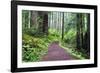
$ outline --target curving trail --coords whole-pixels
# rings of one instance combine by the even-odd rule
[[[50,61],[63,60],[72,60],[76,59],[76,58],[72,56],[67,52],[66,51],[66,50],[60,47],[58,42],[54,42],[50,44],[48,48],[48,53],[47,54],[43,56],[42,61]]]

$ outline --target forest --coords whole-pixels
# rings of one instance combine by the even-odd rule
[[[42,61],[59,60],[67,60],[71,59],[66,57],[68,56],[69,53],[72,58],[77,60],[77,59],[81,60],[82,59],[89,59],[90,57],[90,14],[88,13],[76,13],[72,12],[48,11],[40,11],[26,10],[22,10],[22,61],[25,62],[35,62]],[[68,54],[64,54],[64,53],[68,53]],[[63,58],[60,58],[61,56]],[[64,59],[63,57],[64,55]],[[58,56],[59,58],[57,58]],[[53,51],[50,51],[51,50]]]

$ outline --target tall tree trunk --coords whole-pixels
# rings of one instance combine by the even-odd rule
[[[60,31],[62,35],[62,12],[60,12]]]
[[[61,32],[59,31],[60,29],[60,25],[59,27],[60,24],[59,17],[60,19],[59,15],[60,16],[58,11],[58,31]]]
[[[45,12],[43,18],[43,32],[47,34],[48,34],[48,12]]]
[[[43,11],[38,11],[38,22],[37,20],[38,24],[38,31],[41,32],[42,32],[43,26]]]
[[[36,30],[38,28],[37,19],[38,14],[37,11],[32,11],[32,24],[34,28],[35,26]]]
[[[90,14],[87,14],[87,34],[88,32],[87,37],[87,51],[89,58],[90,56]]]
[[[26,11],[22,10],[22,27],[25,28],[26,28],[25,21],[25,12]]]
[[[29,11],[28,14],[28,28],[30,28],[30,23],[31,15],[31,11]]]
[[[81,48],[83,48],[83,14],[80,14],[80,24],[81,36],[80,34],[81,38]]]
[[[80,42],[81,44],[80,39],[80,14],[77,14],[77,37],[76,35],[77,43],[77,48],[78,50],[82,47],[81,46]]]
[[[64,33],[64,12],[61,14],[63,14],[62,19],[62,39],[63,41]]]
[[[48,12],[48,28],[50,28],[50,12]]]

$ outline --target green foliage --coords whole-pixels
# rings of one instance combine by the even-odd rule
[[[35,61],[40,61],[42,56],[47,53],[49,44],[55,41],[59,41],[60,37],[59,33],[55,30],[51,29],[53,30],[49,29],[48,35],[46,36],[43,34],[38,34],[40,33],[36,34],[35,32],[37,32],[33,30],[33,31],[32,33],[32,29],[27,30],[29,29],[27,29],[23,34],[23,38],[22,36],[23,42],[23,60],[24,62]]]
[[[64,33],[64,38],[60,43],[61,48],[62,47],[70,53],[77,58],[81,59],[85,59],[86,58],[86,54],[81,51],[76,49],[76,43],[77,45],[76,40],[76,30],[73,28],[70,29],[70,30]]]
[[[64,42],[62,43],[66,45],[67,44],[70,46],[74,47],[76,44],[75,45],[76,41],[76,33],[75,29],[71,29],[66,33],[65,31],[64,36],[64,38],[62,42]]]
[[[61,44],[59,45],[63,48],[72,55],[78,59],[85,59],[86,58],[83,53],[74,48],[68,48],[64,45]]]
[[[33,27],[29,28],[31,29],[27,28],[24,28],[23,31],[23,35],[25,33],[31,36],[38,37],[44,37],[44,33],[39,31],[40,30]]]
[[[28,46],[23,46],[23,61],[27,62],[28,61],[39,61],[40,57],[39,59],[39,56],[40,52],[39,54],[37,49],[39,48],[31,48]],[[25,49],[26,47],[27,51]]]
[[[22,23],[23,27],[28,27],[28,24],[27,26],[29,19],[28,20],[29,12],[28,10],[27,10],[22,10]]]
[[[37,18],[38,24],[43,22],[43,17],[39,16]]]
[[[76,43],[77,38],[76,37],[77,31],[79,32],[81,32],[77,30],[77,28],[82,29],[83,35],[84,37],[85,35],[86,30],[87,32],[87,17],[83,15],[83,18],[85,22],[81,22],[84,23],[86,24],[83,24],[81,28],[80,26],[81,24],[79,23],[80,21],[76,21],[78,20],[77,13],[64,12],[42,12],[36,11],[23,10],[22,13],[22,50],[23,62],[27,62],[31,61],[32,62],[36,61],[40,61],[42,56],[47,53],[49,44],[56,41],[60,43],[64,48],[70,48],[66,50],[69,50],[71,54],[80,58],[84,58],[84,55],[82,51],[81,52],[77,50],[76,49],[76,44],[80,44],[81,43]],[[46,15],[44,14],[48,15],[48,19],[46,20],[44,15]],[[63,36],[63,40],[62,37],[62,30],[64,30]],[[64,24],[64,29],[62,29],[62,24]],[[63,21],[63,16],[64,17],[64,23]],[[79,19],[82,20],[81,16]],[[34,13],[34,17],[32,14],[32,13]],[[31,13],[31,17],[29,14]],[[78,22],[79,24],[78,23],[78,27],[77,24]],[[63,15],[63,13],[64,13],[64,16]],[[43,23],[46,22],[45,24]],[[36,13],[36,17],[35,15]]]
[[[59,41],[60,39],[60,34],[57,30],[53,29],[49,29],[48,34],[49,32],[48,36],[48,40],[53,41]]]
[[[39,61],[40,60],[42,55],[46,54],[48,45],[47,42],[46,44],[44,38],[40,38],[31,36],[27,34],[23,34],[23,61],[27,62],[32,61]]]

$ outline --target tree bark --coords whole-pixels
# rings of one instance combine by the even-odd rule
[[[31,12],[29,10],[28,15],[28,28],[30,28],[30,22],[31,16]]]
[[[43,16],[43,32],[47,34],[48,34],[48,12],[45,12]]]
[[[80,42],[81,44],[80,39],[80,14],[77,14],[77,37],[76,35],[77,43],[77,49],[79,50],[81,47]]]
[[[37,19],[38,14],[37,11],[32,11],[32,24],[34,28],[35,26],[36,30],[38,28]]]
[[[61,14],[63,14],[62,19],[62,41],[64,37],[64,12]]]

